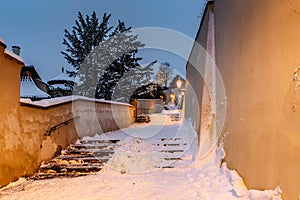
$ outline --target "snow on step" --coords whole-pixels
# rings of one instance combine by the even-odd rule
[[[186,142],[182,143],[182,138],[157,138],[153,139],[149,139],[148,142],[155,146],[157,151],[162,153],[163,154],[166,160],[175,159],[173,160],[180,159],[180,158],[187,147],[187,143]],[[80,140],[81,144],[79,146],[84,143],[84,147],[95,156],[97,157],[110,156],[114,153],[113,149],[121,145],[117,143],[120,141],[118,140],[101,140],[97,139],[93,140],[93,138],[89,138],[88,140]]]
[[[98,172],[102,169],[104,164],[110,159],[114,152],[114,147],[117,145],[113,145],[119,140],[104,141],[102,140],[90,141],[84,140],[79,143],[70,145],[67,149],[63,150],[60,155],[57,156],[51,160],[41,164],[39,171],[30,178],[35,179],[42,179],[59,177],[63,176],[70,177],[86,175],[92,173]]]
[[[171,168],[188,165],[192,163],[192,158],[186,154],[191,142],[185,137],[174,137],[165,135],[165,137],[149,138],[144,138],[130,137],[126,138],[110,139],[106,136],[102,138],[100,137],[94,137],[84,138],[71,145],[58,156],[50,162],[57,162],[52,164],[46,163],[41,166],[40,170],[31,178],[36,179],[43,179],[59,177],[76,177],[95,173],[106,167],[112,168],[122,173],[135,173],[148,172],[164,168]]]
[[[87,140],[80,140],[80,143],[85,144],[87,144],[92,145],[90,144],[99,145],[104,145],[108,144],[115,143],[119,142],[121,140],[101,140],[97,139],[93,140],[94,139],[89,139]]]
[[[171,138],[166,137],[162,138],[147,138],[129,137],[119,141],[115,150],[115,154],[113,154],[111,159],[107,162],[107,166],[123,173],[137,173],[148,172],[153,170],[157,170],[157,168],[172,168],[176,166],[182,166],[192,162],[192,158],[186,158],[184,154],[189,146],[187,141],[183,138],[175,137],[177,138]]]

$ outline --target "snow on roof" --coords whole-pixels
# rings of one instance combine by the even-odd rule
[[[23,59],[19,56],[15,54],[14,53],[9,51],[6,49],[5,49],[4,53],[17,60],[23,63],[24,63]]]
[[[59,74],[59,75],[48,81],[49,84],[49,82],[52,83],[50,82],[61,81],[67,81],[76,82],[76,81],[75,77],[71,77],[67,74],[63,72]]]
[[[37,80],[37,79],[43,82],[41,78],[33,65],[25,65],[27,66],[23,66],[21,70],[21,77],[28,77],[28,76],[32,77],[33,80]]]
[[[91,98],[80,96],[72,95],[74,96],[56,97],[58,98],[45,99],[38,101],[31,101],[30,99],[22,98],[20,100],[21,103],[32,105],[45,108],[48,107],[57,105],[70,102],[73,101],[79,100],[95,102],[104,103],[115,105],[132,106],[132,105],[125,103],[111,101],[98,99]]]
[[[20,94],[21,98],[49,98],[52,97],[48,94],[39,89],[35,84],[31,77],[27,77],[22,79],[21,78],[20,89]]]
[[[66,90],[72,90],[72,88],[68,85],[61,83],[56,83],[58,84],[54,83],[56,84],[51,84],[52,87],[56,89],[61,88],[59,89]]]

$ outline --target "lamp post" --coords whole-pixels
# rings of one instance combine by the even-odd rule
[[[181,103],[182,97],[181,93],[182,81],[179,76],[178,79],[176,82],[177,87],[178,91],[178,96],[177,94],[178,98],[177,109],[180,109],[181,107]]]
[[[175,96],[175,94],[170,94],[171,102],[173,104],[174,104]]]

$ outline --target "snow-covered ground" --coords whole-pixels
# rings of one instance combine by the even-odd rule
[[[150,199],[163,200],[172,199],[196,200],[200,199],[207,200],[229,200],[234,199],[277,200],[281,199],[280,194],[280,189],[262,191],[252,190],[248,190],[245,186],[242,179],[236,171],[228,169],[226,163],[221,162],[225,155],[222,146],[214,148],[206,158],[201,160],[197,158],[196,154],[192,155],[195,150],[195,142],[197,139],[193,131],[188,122],[171,121],[169,116],[165,113],[151,116],[152,122],[148,124],[136,124],[124,130],[82,139],[122,139],[116,153],[101,172],[87,176],[74,178],[59,178],[35,181],[22,179],[1,189],[0,199],[7,200],[19,199],[37,200],[48,199],[80,199],[84,200],[97,199],[105,200],[116,199]],[[188,161],[173,168],[158,168],[152,163],[159,162],[159,159],[153,159],[152,153],[157,153],[158,147],[151,145],[158,138],[182,138],[187,144],[183,157]],[[143,156],[125,156],[124,152],[131,155],[145,155]]]

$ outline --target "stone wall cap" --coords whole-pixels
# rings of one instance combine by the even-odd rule
[[[26,98],[20,98],[20,103],[26,105],[34,106],[37,107],[46,108],[54,106],[58,106],[62,104],[68,103],[74,101],[80,101],[78,100],[84,101],[88,101],[97,103],[103,103],[115,105],[128,106],[133,107],[131,104],[118,102],[111,101],[98,99],[91,98],[80,96],[73,95],[73,96],[58,97],[56,98],[45,99],[37,101],[31,101],[30,99]]]
[[[5,49],[4,53],[11,58],[21,63],[21,64],[25,64],[24,63],[23,59],[19,56],[15,54],[14,53],[9,51]]]
[[[0,37],[0,46],[3,46],[5,49],[7,47],[3,39]]]

